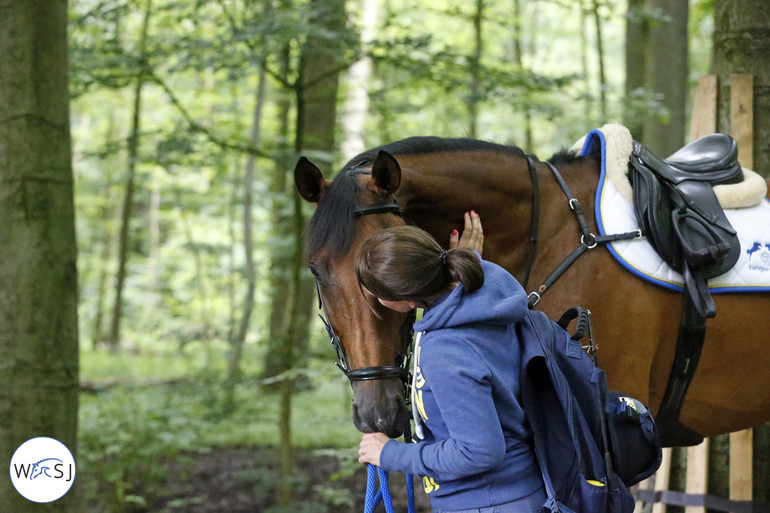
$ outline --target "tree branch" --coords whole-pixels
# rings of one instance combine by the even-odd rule
[[[205,127],[196,121],[176,96],[170,86],[153,72],[148,71],[148,78],[163,89],[171,101],[185,120],[192,131],[201,133],[207,137],[210,141],[219,146],[226,149],[234,150],[261,157],[270,158],[274,158],[270,154],[248,143],[242,143],[232,142],[213,133],[211,129]]]

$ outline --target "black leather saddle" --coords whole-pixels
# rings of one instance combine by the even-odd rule
[[[736,183],[743,180],[741,167],[737,160],[737,143],[727,134],[711,134],[690,143],[666,159],[659,158],[638,142],[634,142],[629,165],[629,178],[633,189],[635,214],[643,233],[665,262],[683,275],[686,290],[699,314],[706,318],[713,317],[717,313],[705,280],[728,271],[734,265],[740,254],[740,245],[735,231],[727,219],[713,191],[713,185]]]

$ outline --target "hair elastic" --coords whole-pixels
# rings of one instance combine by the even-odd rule
[[[439,253],[439,258],[444,266],[445,265],[447,264],[447,250],[443,250],[443,248],[440,254]]]

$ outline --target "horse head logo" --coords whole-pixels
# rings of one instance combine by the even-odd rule
[[[760,249],[762,245],[760,242],[754,242],[752,248],[747,250],[746,251],[750,258],[753,253],[754,253],[760,250]],[[770,250],[770,245],[765,245],[769,248]]]
[[[32,470],[30,474],[30,479],[33,480],[42,475],[44,475],[47,477],[52,477],[49,473],[52,464],[45,463],[43,462],[53,461],[63,463],[62,459],[54,458],[47,458],[32,464]]]

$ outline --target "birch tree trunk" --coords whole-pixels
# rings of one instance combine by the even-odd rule
[[[40,436],[52,437],[63,443],[75,454],[78,404],[78,348],[76,255],[68,89],[67,34],[68,6],[64,0],[25,0],[2,3],[0,10],[0,193],[0,357],[0,469],[7,473],[15,448],[28,439]],[[0,509],[16,513],[41,512],[41,505],[25,499],[14,489],[6,473],[0,481]],[[47,506],[45,511],[79,511],[76,492],[70,490],[69,494]]]
[[[364,56],[359,60],[351,65],[347,74],[348,90],[347,97],[343,105],[343,112],[341,121],[343,133],[343,139],[340,145],[340,151],[342,156],[345,161],[366,150],[364,134],[366,118],[368,112],[369,96],[367,85],[370,81],[372,69],[371,58]],[[375,38],[380,5],[380,0],[362,0],[360,8],[361,43],[365,52],[367,45]]]

